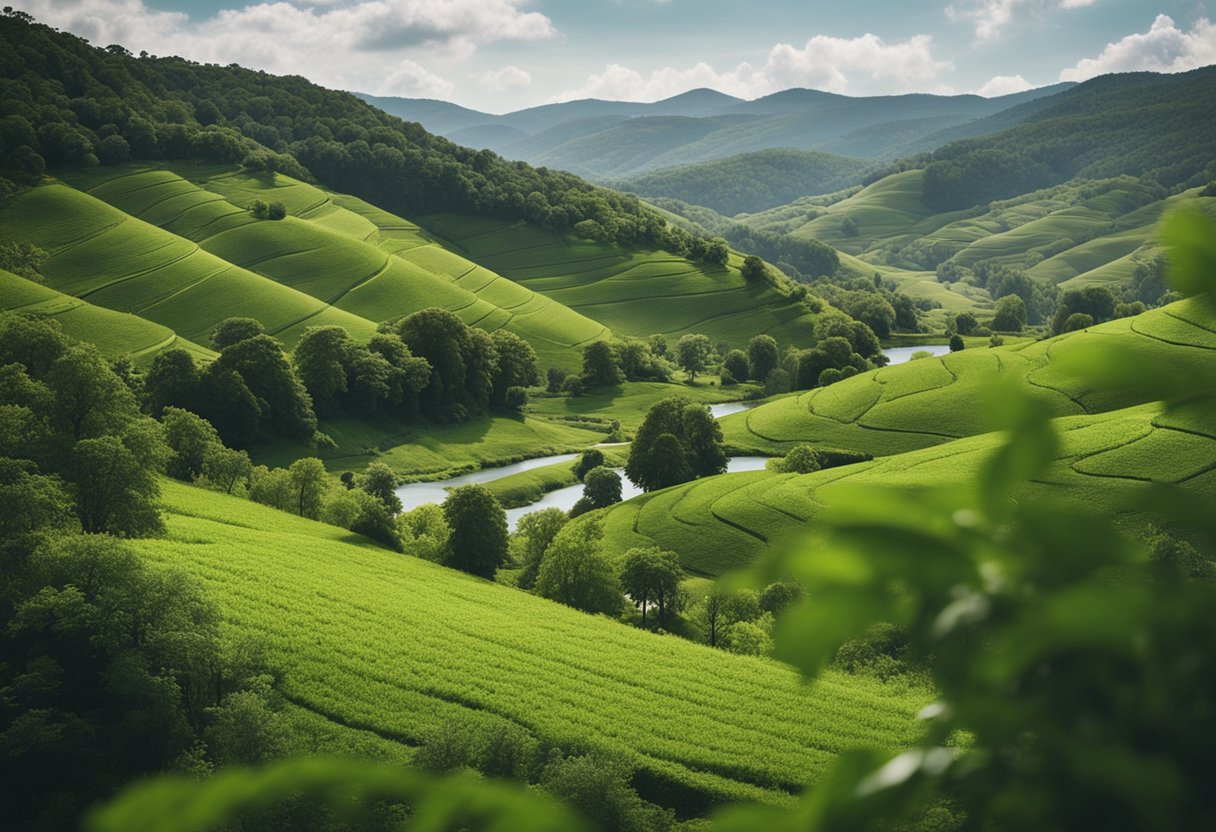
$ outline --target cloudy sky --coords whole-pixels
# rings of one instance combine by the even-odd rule
[[[42,21],[85,37],[99,46],[118,42],[133,50],[303,75],[325,86],[388,95],[440,98],[495,113],[580,97],[653,101],[701,86],[752,99],[788,87],[809,87],[856,95],[917,91],[995,95],[1066,80],[1083,80],[1101,73],[1131,70],[1178,71],[1216,63],[1216,30],[1207,8],[1214,0],[758,0],[8,0]]]

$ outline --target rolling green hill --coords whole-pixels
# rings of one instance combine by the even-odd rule
[[[774,149],[741,154],[714,161],[656,171],[614,183],[617,187],[643,196],[672,198],[707,207],[729,217],[744,212],[753,213],[787,203],[804,196],[833,192],[857,183],[872,164],[864,160],[825,153],[782,149]]]
[[[123,313],[100,307],[0,269],[0,312],[10,312],[52,319],[72,338],[92,343],[108,356],[115,358],[126,358],[138,365],[148,364],[158,353],[175,348],[186,349],[198,359],[206,360],[214,355],[210,350],[182,338],[168,328],[128,313]]]
[[[887,686],[875,680],[829,673],[807,687],[793,670],[771,661],[733,656],[676,638],[642,632],[413,558],[388,553],[345,531],[211,492],[165,483],[168,537],[134,542],[146,558],[196,575],[217,603],[228,633],[259,632],[269,664],[281,674],[277,686],[290,703],[337,732],[370,734],[404,746],[415,745],[434,732],[462,725],[517,724],[542,741],[619,752],[640,768],[636,781],[645,797],[694,812],[731,797],[782,803],[800,785],[814,780],[840,749],[857,744],[898,749],[921,731],[913,716],[931,696],[925,691]]]
[[[724,267],[695,263],[660,250],[639,247],[631,250],[555,234],[526,224],[442,214],[419,217],[419,221],[444,239],[452,242],[463,255],[510,279],[607,326],[618,334],[642,337],[661,332],[671,340],[689,332],[704,333],[713,340],[742,345],[755,334],[768,333],[783,344],[802,345],[811,343],[814,317],[804,307],[769,286],[745,282],[739,271],[742,257],[732,253],[730,265]]]
[[[975,397],[978,390],[998,378],[1011,377],[1020,381],[1029,394],[1047,403],[1058,416],[1095,414],[1142,403],[1136,400],[1088,389],[1063,379],[1052,364],[1077,348],[1107,342],[1129,346],[1157,361],[1176,367],[1207,366],[1216,358],[1216,321],[1195,301],[1183,301],[1163,308],[1050,339],[994,349],[971,349],[938,358],[927,358],[866,373],[800,395],[781,399],[721,420],[726,442],[740,449],[779,454],[798,442],[886,455],[923,448],[982,432],[985,428]]]
[[[605,537],[610,549],[622,551],[635,546],[659,546],[677,552],[689,574],[713,577],[749,563],[769,544],[799,531],[825,505],[831,503],[831,486],[836,483],[911,488],[928,484],[970,486],[981,462],[1000,445],[999,435],[988,434],[951,441],[925,433],[914,439],[903,433],[907,445],[937,445],[868,462],[803,475],[775,474],[767,471],[720,475],[638,497],[606,510]],[[1206,412],[1196,410],[1167,413],[1158,405],[1144,405],[1110,412],[1059,418],[1062,452],[1043,477],[1028,486],[1038,492],[1048,491],[1057,499],[1085,505],[1088,509],[1115,512],[1129,489],[1146,481],[1176,483],[1208,501],[1216,499],[1216,432]],[[924,416],[947,417],[945,408],[922,412]],[[1209,349],[1216,349],[1215,333]]]

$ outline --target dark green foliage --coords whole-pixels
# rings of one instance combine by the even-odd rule
[[[582,363],[582,382],[591,387],[614,386],[623,382],[625,378],[620,368],[615,354],[611,344],[605,341],[596,341],[589,343],[583,350]]]
[[[197,404],[199,397],[200,375],[191,355],[183,349],[175,348],[157,355],[143,379],[143,407],[154,417],[159,418],[167,407],[188,408]]]
[[[573,472],[580,482],[584,480],[586,474],[591,470],[605,464],[605,459],[602,451],[596,448],[593,448],[583,451],[572,467]]]
[[[751,338],[748,345],[748,377],[757,380],[764,380],[768,378],[769,373],[778,367],[780,356],[777,342],[769,335],[758,335]]]
[[[709,367],[714,355],[714,347],[706,335],[689,333],[681,337],[676,346],[676,362],[687,373],[689,382],[694,381],[697,373],[702,372]]]
[[[957,352],[965,349],[965,345],[963,339],[959,334],[955,333],[950,336],[949,343],[948,345],[951,352]]]
[[[1134,293],[1136,298],[1151,307],[1158,305],[1168,288],[1165,279],[1165,263],[1163,257],[1158,256],[1147,262],[1138,263],[1134,269],[1132,283]]]
[[[560,368],[552,367],[547,370],[546,377],[546,392],[552,394],[556,394],[561,392],[568,373]]]
[[[675,820],[672,814],[642,801],[630,784],[632,768],[621,759],[598,754],[565,757],[548,765],[542,774],[540,782],[544,789],[555,796],[587,818],[594,818],[601,829],[623,832],[660,832],[674,827]]]
[[[449,566],[483,577],[492,579],[507,557],[508,535],[505,513],[498,501],[489,491],[478,485],[469,485],[452,490],[443,505],[444,517],[451,531],[444,563]]]
[[[420,311],[405,318],[397,327],[397,334],[412,354],[426,360],[431,368],[429,379],[418,395],[422,414],[438,421],[458,422],[484,415],[489,408],[497,366],[497,354],[490,337],[480,330],[473,330],[450,311],[433,308]]]
[[[767,279],[768,275],[767,270],[761,258],[754,255],[747,255],[744,259],[743,265],[741,269],[741,273],[745,280],[752,282],[761,282]]]
[[[318,458],[301,458],[292,463],[286,470],[286,484],[288,496],[287,505],[281,507],[310,519],[320,519],[324,496],[329,486],[329,478],[323,463]]]
[[[1060,333],[1084,330],[1094,325],[1095,321],[1092,314],[1079,312],[1069,315],[1060,326]]]
[[[860,228],[855,218],[847,215],[841,223],[841,232],[845,237],[854,238],[860,235]]]
[[[165,470],[168,475],[188,482],[202,474],[205,462],[214,449],[223,445],[212,425],[194,413],[175,407],[169,407],[164,410],[161,420],[165,442],[170,452]]]
[[[512,548],[518,547],[518,558],[523,567],[516,584],[523,589],[532,589],[535,585],[544,554],[559,531],[564,527],[568,520],[566,513],[557,508],[548,508],[526,514],[520,519],[512,536]]]
[[[516,401],[513,407],[508,402],[508,391],[512,388],[524,389],[539,383],[536,352],[529,343],[517,335],[505,329],[498,329],[491,336],[497,360],[491,398],[493,404],[507,407],[513,410],[522,409],[522,403]]]
[[[368,347],[355,342],[343,328],[335,326],[306,328],[292,355],[299,377],[321,412],[343,411],[354,414],[367,415],[382,412],[404,417],[414,415],[418,394],[430,374],[425,359],[415,358],[397,336],[379,332]]]
[[[590,510],[603,508],[622,501],[622,483],[620,475],[615,471],[607,467],[601,466],[589,470],[584,478],[584,491],[582,500],[585,500]]]
[[[210,338],[212,348],[218,351],[222,351],[231,345],[265,334],[265,328],[260,322],[252,318],[236,317],[230,317],[221,321],[213,328]]]
[[[787,580],[771,583],[762,590],[759,595],[759,605],[762,611],[775,615],[779,613],[792,603],[800,598],[802,594],[801,587],[795,582]]]
[[[922,198],[927,206],[938,211],[952,211],[1035,190],[1053,183],[1052,170],[1023,153],[981,147],[971,150],[964,142],[939,150],[925,170]]]
[[[623,590],[635,604],[640,605],[642,612],[642,627],[646,626],[649,605],[653,603],[659,607],[659,621],[663,623],[674,608],[684,574],[678,557],[675,553],[655,547],[629,549],[622,558],[620,579]]]
[[[953,325],[954,331],[961,335],[965,336],[973,334],[978,326],[978,322],[974,314],[968,311],[963,311],[954,316],[953,321]]]
[[[749,364],[747,354],[741,350],[735,349],[727,353],[722,362],[722,367],[725,382],[725,375],[738,382],[747,381],[749,377]]]
[[[868,326],[878,338],[888,338],[896,324],[896,311],[894,306],[880,294],[872,292],[858,293],[844,308],[849,315]],[[912,316],[913,329],[915,326],[915,312]]]
[[[358,487],[379,500],[391,514],[399,513],[403,507],[396,493],[397,477],[389,466],[381,462],[373,462],[368,465],[363,474],[357,478]]]
[[[1061,295],[1052,323],[1052,333],[1056,334],[1108,321],[1115,317],[1116,299],[1110,290],[1102,286],[1090,286],[1082,289],[1068,290]],[[1087,315],[1090,320],[1082,326],[1076,326],[1080,319],[1070,328],[1068,323],[1075,314]]]
[[[1027,322],[1027,311],[1025,303],[1019,295],[1013,294],[999,298],[995,306],[991,329],[1002,332],[1021,332]]]
[[[0,240],[0,268],[41,284],[44,280],[39,268],[49,255],[45,250],[26,242]]]
[[[239,375],[258,402],[268,405],[263,410],[263,427],[265,431],[309,441],[317,428],[311,398],[291,366],[279,343],[268,335],[263,334],[239,341],[224,348],[219,358],[208,370],[208,375],[221,375],[230,371]]]
[[[650,491],[698,478],[724,472],[726,459],[720,427],[704,405],[694,404],[680,397],[672,397],[660,401],[651,406],[633,441],[625,470],[630,480],[645,490]]]

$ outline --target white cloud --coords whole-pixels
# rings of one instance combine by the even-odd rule
[[[1101,74],[1131,71],[1180,72],[1216,63],[1216,27],[1206,18],[1199,18],[1189,32],[1180,30],[1170,16],[1158,14],[1147,33],[1135,33],[1108,44],[1096,58],[1082,59],[1075,65],[1062,71],[1059,79],[1063,81],[1083,81]]]
[[[946,7],[946,15],[950,20],[970,22],[974,25],[976,36],[981,40],[990,40],[998,36],[1005,27],[1018,19],[1028,16],[1041,16],[1058,9],[1071,10],[1094,5],[1098,0],[960,0],[960,2]]]
[[[531,86],[532,80],[530,73],[513,65],[508,65],[496,70],[489,71],[478,74],[476,78],[483,87],[492,91],[500,92],[516,88]]]
[[[883,91],[921,89],[937,79],[941,72],[954,68],[952,62],[937,60],[932,53],[932,38],[927,35],[916,35],[904,41],[888,44],[872,33],[851,39],[822,36],[812,37],[802,48],[783,43],[772,47],[763,66],[759,68],[743,62],[731,70],[720,73],[704,62],[682,69],[669,66],[644,75],[636,70],[617,64],[608,65],[602,73],[590,76],[583,84],[556,97],[559,101],[590,97],[653,102],[696,87],[708,87],[745,98],[753,98],[791,87],[806,87],[842,93],[878,89]]]
[[[1021,74],[1009,76],[1005,75],[995,76],[988,81],[977,91],[978,95],[986,97],[997,97],[1016,93],[1032,89],[1034,85],[1027,81]]]
[[[118,42],[137,52],[143,49],[155,54],[178,54],[200,61],[236,63],[276,73],[299,74],[328,86],[385,94],[450,95],[454,86],[423,65],[451,65],[467,59],[480,45],[496,41],[531,41],[552,37],[556,32],[548,16],[523,9],[529,0],[279,0],[222,10],[211,18],[192,21],[184,14],[151,10],[140,0],[27,0],[21,5],[40,21],[81,35],[100,45]]]

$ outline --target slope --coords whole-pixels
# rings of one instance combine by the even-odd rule
[[[796,396],[781,399],[746,412],[726,417],[721,422],[727,443],[737,448],[776,454],[800,442],[885,455],[923,448],[984,431],[983,419],[976,405],[976,393],[999,376],[1017,378],[1028,394],[1044,402],[1059,416],[1100,413],[1141,403],[1131,398],[1086,389],[1063,377],[1052,364],[1073,351],[1091,344],[1116,343],[1130,347],[1158,362],[1179,368],[1208,366],[1216,357],[1216,320],[1195,301],[1182,301],[1157,310],[1042,341],[994,349],[974,349],[876,370]]]
[[[620,335],[643,337],[660,332],[670,340],[690,332],[707,334],[712,340],[741,345],[754,335],[767,332],[784,345],[809,345],[813,337],[813,317],[803,306],[769,286],[745,281],[738,270],[742,259],[734,253],[727,267],[694,263],[670,253],[640,246],[628,249],[557,234],[526,224],[445,214],[418,217],[421,222],[475,262],[607,326]]]
[[[437,731],[467,724],[521,726],[539,739],[563,746],[610,750],[625,756],[641,768],[636,781],[645,796],[694,813],[730,797],[783,802],[791,790],[816,778],[837,751],[856,744],[899,749],[920,731],[913,716],[931,695],[830,672],[808,687],[792,670],[771,661],[738,657],[680,640],[636,630],[414,558],[388,553],[349,533],[248,502],[176,483],[165,483],[168,537],[132,542],[147,559],[197,575],[217,603],[230,637],[256,636],[279,675],[277,686],[291,703],[330,721],[334,731],[364,731],[401,744],[414,744]]]
[[[986,434],[877,460],[803,475],[774,474],[766,471],[713,477],[645,495],[610,508],[605,518],[606,544],[613,551],[654,544],[678,553],[687,572],[712,577],[748,564],[767,546],[801,530],[823,506],[831,503],[833,484],[916,488],[931,484],[965,486],[972,483],[981,463],[1001,445],[1000,435]],[[1063,417],[1057,420],[1062,439],[1061,453],[1042,476],[1025,487],[1037,493],[1050,493],[1054,499],[1114,514],[1131,489],[1147,481],[1177,484],[1207,501],[1216,500],[1216,433],[1210,412],[1193,407],[1165,413],[1159,405],[1151,404],[1094,415]]]
[[[159,353],[172,348],[186,349],[198,359],[206,360],[214,356],[211,351],[180,337],[170,329],[137,316],[100,307],[0,269],[0,312],[13,312],[56,321],[67,335],[75,339],[92,343],[111,359],[125,358],[138,365],[148,364]]]

